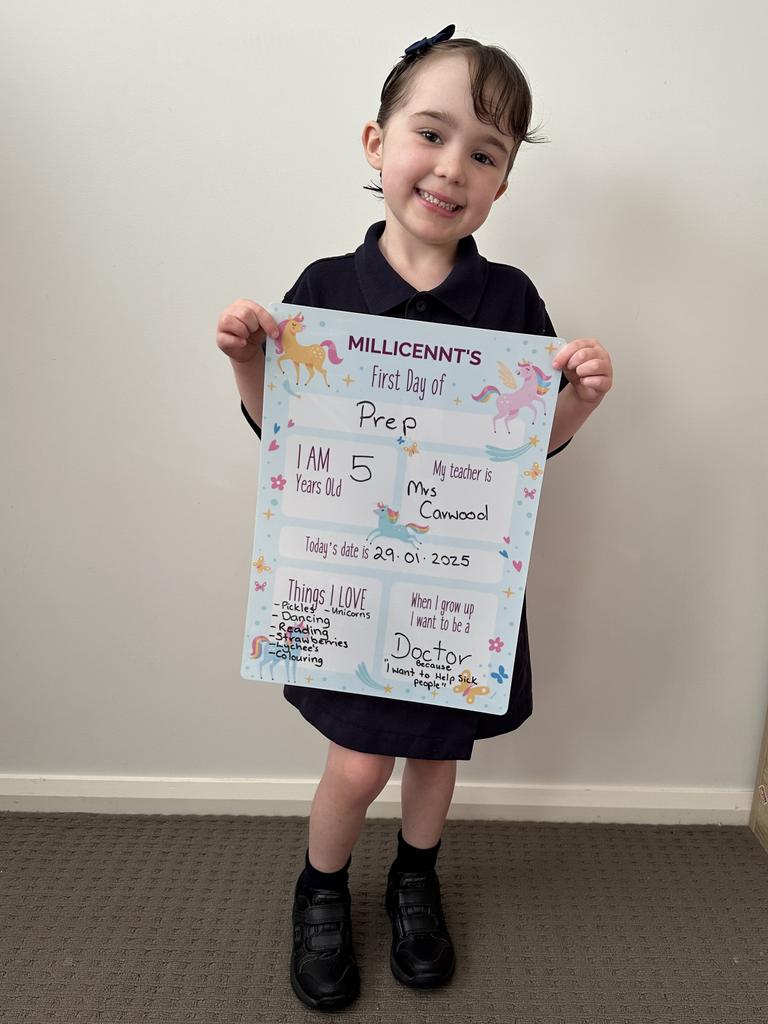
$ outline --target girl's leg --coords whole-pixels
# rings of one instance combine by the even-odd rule
[[[434,847],[440,839],[455,787],[457,765],[455,760],[445,760],[441,761],[407,758],[403,772],[401,787],[402,817],[402,837],[409,845],[422,849]]]
[[[401,791],[403,824],[398,836],[397,856],[389,868],[385,899],[386,909],[392,923],[392,943],[390,951],[390,964],[393,974],[399,981],[417,988],[430,988],[447,983],[455,971],[456,955],[443,912],[439,882],[435,868],[443,828],[454,790],[456,774],[456,760],[442,761],[407,758],[403,773]],[[412,907],[415,917],[409,914]]]
[[[392,774],[396,757],[363,753],[343,747],[331,741],[325,769],[315,794],[309,819],[309,859],[313,867],[322,872],[338,872],[346,863],[359,837],[368,808],[384,787]]]

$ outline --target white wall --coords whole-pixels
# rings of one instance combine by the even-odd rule
[[[375,115],[382,79],[407,44],[455,20],[457,33],[504,45],[527,72],[549,145],[523,148],[504,197],[476,238],[484,255],[522,267],[536,283],[562,337],[597,336],[613,354],[616,388],[565,453],[550,463],[529,585],[536,711],[520,731],[476,744],[473,760],[459,763],[461,782],[516,787],[642,790],[743,795],[752,788],[766,703],[766,415],[763,305],[766,295],[765,5],[759,2],[529,3],[389,3],[387,13],[346,3],[298,4],[6,0],[0,11],[3,221],[3,614],[0,767],[4,805],[19,807],[20,777],[311,779],[320,775],[328,743],[284,701],[280,687],[244,682],[239,669],[256,495],[257,443],[241,417],[231,369],[213,340],[218,312],[237,297],[276,301],[312,258],[353,250],[381,211],[359,143],[361,124]]]

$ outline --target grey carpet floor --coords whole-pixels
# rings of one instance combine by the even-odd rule
[[[292,893],[306,848],[307,822],[303,817],[116,815],[53,813],[0,813],[0,1020],[5,1024],[100,1022],[140,1024],[286,1024],[308,1020],[460,1024],[765,1024],[768,1016],[768,856],[747,827],[606,825],[487,821],[447,821],[438,861],[444,908],[459,962],[453,981],[443,989],[420,992],[396,982],[389,969],[390,924],[382,903],[386,871],[395,853],[399,821],[369,818],[354,852],[350,873],[354,940],[361,973],[361,996],[337,1015],[310,1010],[298,1001],[289,983]]]

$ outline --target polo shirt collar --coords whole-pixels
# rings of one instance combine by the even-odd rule
[[[360,286],[371,314],[380,315],[404,303],[418,292],[414,287],[402,278],[388,262],[379,248],[378,243],[385,226],[386,221],[379,221],[370,226],[361,245],[354,253],[355,264]],[[483,295],[488,275],[488,262],[479,254],[473,237],[469,234],[458,242],[456,263],[447,278],[438,286],[428,293],[437,299],[465,321],[471,322],[474,318]]]

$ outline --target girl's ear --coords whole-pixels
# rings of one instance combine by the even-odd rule
[[[366,158],[370,166],[377,170],[381,170],[382,164],[382,154],[383,132],[377,121],[369,121],[364,125],[362,135],[362,142]]]
[[[504,194],[508,187],[508,180],[505,180],[500,187],[497,192],[494,198],[494,201],[501,197]]]

